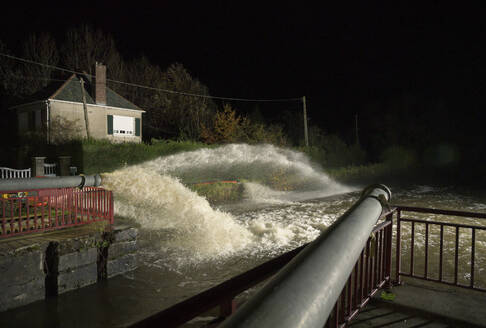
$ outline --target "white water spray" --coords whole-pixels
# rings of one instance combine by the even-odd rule
[[[131,218],[142,224],[142,228],[162,231],[161,238],[167,240],[166,247],[181,249],[195,258],[210,258],[224,256],[247,249],[259,248],[259,244],[268,242],[278,245],[286,245],[296,238],[301,238],[303,228],[296,225],[265,221],[264,217],[260,217],[251,222],[239,222],[229,214],[212,208],[206,200],[184,186],[181,182],[197,182],[232,179],[242,179],[256,182],[245,182],[245,197],[249,200],[270,203],[290,202],[307,198],[315,198],[349,191],[350,189],[335,182],[322,172],[312,166],[306,156],[300,153],[268,145],[251,146],[244,144],[233,144],[211,149],[201,149],[160,158],[103,175],[103,185],[115,192],[115,214]],[[280,191],[261,184],[277,185],[293,191]]]

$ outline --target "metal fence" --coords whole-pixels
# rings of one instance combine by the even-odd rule
[[[45,189],[0,192],[0,238],[4,238],[17,235],[53,230],[103,221],[112,224],[114,219],[112,192],[98,187],[85,187],[81,189],[75,188]]]
[[[426,280],[459,287],[483,291],[486,290],[476,285],[475,272],[479,271],[476,262],[476,247],[477,243],[476,238],[478,231],[486,231],[486,226],[430,220],[426,220],[408,217],[404,217],[403,214],[416,213],[433,214],[453,217],[486,219],[486,214],[458,211],[433,209],[403,206],[398,206],[396,210],[397,215],[396,262],[396,283],[400,283],[400,276],[406,276]],[[452,279],[446,279],[444,269],[445,267],[444,258],[447,253],[444,246],[445,228],[453,232],[448,235],[452,237],[449,243],[453,245],[454,252],[452,267]],[[419,226],[423,228],[424,232],[424,254],[418,260],[415,252],[417,247],[416,243],[417,233],[416,231]],[[431,260],[431,244],[438,245],[438,254],[434,254],[438,258],[438,262],[431,268],[430,264]],[[461,284],[458,280],[458,271],[465,272],[468,277],[469,284]],[[460,232],[466,232],[470,230],[470,245],[465,239],[461,247],[460,238]],[[408,221],[411,224],[409,236],[403,233],[403,224]],[[469,259],[463,263],[459,263],[459,255],[460,251],[469,253],[465,257]],[[438,231],[438,235],[431,236],[431,230],[436,227]],[[404,246],[409,246],[406,260],[404,257]],[[424,269],[417,272],[416,267],[418,261]],[[431,275],[431,271],[438,277],[435,278]]]

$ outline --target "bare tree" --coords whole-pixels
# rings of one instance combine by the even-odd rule
[[[11,91],[12,87],[11,81],[13,77],[13,62],[7,58],[2,57],[0,61],[0,87],[1,91],[6,92]],[[0,39],[0,52],[4,54],[10,55],[10,52],[5,43]]]
[[[62,48],[62,63],[67,67],[82,71],[86,71],[89,74],[94,74],[94,66],[96,62],[101,62],[107,66],[107,75],[113,79],[119,79],[123,74],[123,64],[119,53],[116,48],[114,39],[111,35],[85,24],[79,27],[70,29],[66,34],[65,41]]]
[[[19,66],[19,72],[25,80],[20,84],[22,87],[22,93],[31,94],[45,87],[49,84],[54,71],[50,66],[54,66],[58,65],[59,57],[57,46],[55,41],[51,35],[47,33],[43,33],[39,34],[31,34],[23,44],[23,57],[29,60],[46,65],[44,66],[26,63]]]

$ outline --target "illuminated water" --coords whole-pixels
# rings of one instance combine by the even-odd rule
[[[42,320],[65,327],[103,327],[122,326],[176,303],[265,261],[314,239],[358,199],[360,190],[336,183],[299,153],[268,146],[229,145],[211,150],[202,150],[165,157],[103,176],[105,186],[115,190],[115,210],[117,215],[140,225],[139,252],[139,268],[134,272],[111,279],[105,284],[100,284],[62,295],[53,301],[41,302],[16,310],[7,312],[9,318],[0,315],[0,326],[15,318],[29,326],[35,321]],[[472,194],[449,187],[411,185],[404,189],[391,186],[395,204],[486,212],[485,195]],[[207,201],[188,189],[185,184],[201,181],[223,180],[240,179],[245,187],[245,201],[212,208]],[[476,279],[486,287],[485,267],[486,251],[486,235],[479,232],[476,236],[477,268]],[[471,241],[465,230],[461,238],[460,262],[468,264],[467,250]],[[423,257],[423,229],[417,224],[415,250],[417,258]],[[429,271],[436,265],[436,243],[432,242],[429,257]],[[449,251],[445,263],[450,266],[453,237],[446,235],[446,247]],[[467,283],[468,272],[460,272],[460,282]],[[408,245],[404,244],[404,264],[407,260]],[[414,269],[418,272],[424,268],[418,261]],[[275,190],[279,182],[287,191]],[[411,228],[405,223],[402,228],[407,233]],[[481,224],[481,220],[469,220],[468,223]],[[419,218],[436,219],[422,214]],[[279,181],[282,177],[289,177],[285,182]],[[452,218],[459,223],[465,219]]]
[[[210,149],[203,149],[165,157],[103,175],[103,186],[115,191],[115,214],[132,219],[152,234],[151,242],[159,247],[158,251],[167,252],[172,260],[182,264],[199,263],[206,261],[218,261],[228,257],[243,257],[267,254],[291,248],[315,238],[322,229],[322,222],[315,222],[318,213],[304,214],[297,218],[295,214],[253,215],[253,214],[234,216],[225,211],[212,208],[206,200],[183,185],[193,181],[224,180],[233,179],[244,180],[245,200],[240,206],[251,208],[260,205],[290,205],[298,201],[349,192],[352,188],[338,184],[311,164],[303,154],[268,145],[258,146],[239,144]],[[275,184],[290,191],[279,191],[271,188]],[[298,209],[288,208],[289,213]]]

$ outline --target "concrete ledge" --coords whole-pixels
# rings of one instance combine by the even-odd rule
[[[107,265],[107,277],[110,278],[120,274],[128,272],[133,270],[137,268],[137,264],[136,253],[131,253],[133,254],[128,254],[124,256],[119,257],[113,260],[108,260]]]
[[[127,241],[136,240],[138,235],[138,230],[135,228],[125,225],[121,225],[117,226],[114,226],[112,231],[113,243]]]
[[[108,253],[109,259],[114,259],[127,254],[136,252],[137,248],[137,244],[136,240],[130,240],[132,241],[120,242],[111,244],[108,249]]]
[[[486,294],[482,292],[469,290],[458,287],[453,287],[436,283],[411,280],[407,280],[400,286],[393,287],[391,291],[395,296],[394,301],[385,301],[379,298],[379,292],[375,298],[374,301],[394,306],[402,307],[426,313],[461,323],[466,323],[468,327],[486,327],[486,311],[483,310],[486,303]]]

